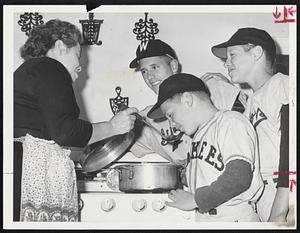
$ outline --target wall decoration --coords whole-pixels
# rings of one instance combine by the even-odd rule
[[[148,21],[148,13],[145,13],[145,20],[141,19],[137,22],[135,24],[135,28],[133,29],[133,33],[136,34],[136,38],[137,40],[141,40],[141,44],[142,43],[148,40],[153,40],[155,39],[155,35],[159,32],[158,25],[158,24],[154,22],[152,18],[151,17]]]
[[[83,40],[84,40],[83,45],[92,45],[96,44],[97,45],[101,45],[102,43],[102,41],[100,40],[98,41],[99,34],[101,25],[103,22],[103,20],[98,20],[94,19],[94,13],[89,13],[89,19],[87,20],[80,20],[78,21],[82,24],[82,28]]]
[[[129,99],[129,97],[122,97],[121,94],[121,87],[117,86],[115,89],[116,94],[117,92],[117,97],[113,98],[111,98],[109,99],[110,103],[110,106],[112,111],[114,115],[121,110],[121,107],[122,105],[128,107]]]
[[[24,14],[20,15],[20,19],[18,22],[18,23],[21,27],[21,31],[26,33],[25,34],[28,36],[33,27],[43,24],[44,24],[43,18],[42,14],[41,16],[38,12],[31,13],[33,12],[25,12]]]

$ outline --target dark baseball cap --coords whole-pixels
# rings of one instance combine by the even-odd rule
[[[275,43],[271,36],[265,31],[260,29],[254,28],[241,28],[235,33],[234,33],[232,37],[226,42],[216,45],[211,48],[212,53],[216,56],[220,58],[225,59],[227,58],[227,47],[231,46],[240,45],[244,45],[249,43],[255,45],[259,45],[265,50],[273,57],[275,57],[276,53],[276,48]]]
[[[177,59],[177,57],[174,50],[173,50],[171,46],[164,42],[158,39],[154,39],[156,40],[148,40],[141,42],[136,51],[136,58],[130,63],[129,67],[132,68],[137,68],[138,66],[138,61],[143,58],[159,56],[166,55],[168,55],[175,59]]]
[[[210,92],[208,88],[204,82],[199,78],[193,75],[185,73],[179,73],[170,76],[161,83],[159,87],[159,91],[157,103],[151,108],[147,115],[149,118],[154,119],[159,119],[163,117],[164,117],[164,115],[161,110],[160,107],[166,100],[172,97],[176,94],[182,93],[186,92],[199,91],[205,92],[208,96],[210,96]]]

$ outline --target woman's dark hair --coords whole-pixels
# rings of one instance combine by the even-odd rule
[[[32,29],[26,42],[20,49],[21,57],[26,60],[32,58],[45,56],[48,50],[52,48],[57,40],[63,41],[65,45],[69,48],[74,46],[78,43],[81,43],[82,39],[81,33],[78,28],[74,25],[68,22],[57,19],[53,19],[44,24],[37,26]]]

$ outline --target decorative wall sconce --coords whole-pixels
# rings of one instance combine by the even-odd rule
[[[82,24],[83,40],[84,40],[83,45],[94,45],[92,44],[101,45],[103,41],[99,40],[98,42],[99,33],[101,25],[103,22],[103,20],[94,20],[94,13],[89,13],[89,19],[87,20],[80,20],[78,21]]]
[[[121,87],[117,86],[115,89],[116,94],[117,92],[117,96],[118,97],[112,98],[109,99],[110,103],[110,106],[112,111],[114,115],[118,112],[120,111],[121,104],[122,105],[124,105],[128,107],[129,99],[129,97],[122,97],[121,94]]]
[[[24,14],[20,15],[20,19],[18,22],[18,23],[21,27],[21,31],[26,33],[25,34],[28,36],[33,27],[43,24],[44,24],[43,18],[42,14],[41,16],[38,12],[31,13],[33,12],[25,12]]]
[[[135,28],[133,29],[133,33],[136,34],[136,38],[137,40],[141,40],[141,42],[145,42],[147,40],[154,40],[155,38],[155,36],[153,36],[159,32],[159,29],[157,28],[158,24],[156,22],[155,24],[153,20],[151,17],[148,21],[148,13],[145,13],[145,20],[141,19],[137,22],[135,24]]]

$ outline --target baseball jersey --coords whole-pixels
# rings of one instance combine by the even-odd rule
[[[140,157],[150,153],[156,153],[169,161],[179,165],[183,165],[190,147],[191,139],[189,136],[184,135],[179,142],[172,145],[165,142],[158,134],[148,127],[143,127],[142,131],[139,137],[133,145],[130,150],[135,156]],[[213,79],[209,79],[206,83],[211,93],[211,99],[215,106],[219,109],[223,109],[230,110],[240,90],[238,88],[231,84]],[[149,122],[156,128],[160,131],[164,131],[166,134],[170,134],[170,124],[167,120],[159,122],[155,120],[146,117],[148,111],[150,110],[152,106],[149,106],[139,113],[144,116],[145,116],[148,122]]]
[[[230,161],[238,159],[248,162],[251,166],[251,170],[253,173],[253,177],[249,188],[243,192],[217,207],[218,208],[223,208],[237,206],[240,204],[248,204],[249,201],[255,202],[259,197],[263,189],[263,183],[259,169],[259,161],[257,139],[256,134],[252,126],[246,117],[243,115],[234,111],[220,110],[205,124],[198,129],[193,138],[189,154],[188,155],[186,172],[189,191],[195,193],[196,189],[201,187],[208,186],[215,181],[216,181],[219,176],[223,174],[225,167]]]
[[[269,178],[273,176],[273,172],[277,172],[279,163],[281,134],[280,127],[280,112],[282,105],[289,104],[289,77],[280,73],[277,73],[262,86],[262,87],[252,94],[247,103],[245,114],[252,124],[256,131],[258,137],[261,166],[261,171],[263,178]]]

